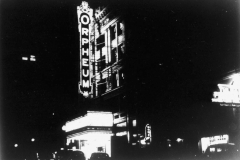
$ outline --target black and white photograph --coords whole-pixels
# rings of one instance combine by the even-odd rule
[[[234,0],[0,0],[0,160],[238,160],[240,156],[240,0]]]

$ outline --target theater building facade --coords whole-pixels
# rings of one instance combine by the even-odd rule
[[[81,5],[77,7],[78,25],[80,44],[79,59],[80,57],[79,78],[79,82],[78,87],[79,93],[83,98],[83,105],[86,111],[83,116],[66,122],[62,129],[66,132],[66,148],[72,150],[82,150],[88,159],[93,152],[106,152],[111,156],[118,152],[118,147],[127,148],[127,146],[143,148],[151,144],[152,140],[151,124],[142,120],[137,114],[132,95],[133,91],[130,68],[128,64],[128,56],[131,52],[128,52],[128,35],[124,12],[116,8],[110,6],[106,7],[99,7],[95,9],[91,8],[88,3],[83,1]]]

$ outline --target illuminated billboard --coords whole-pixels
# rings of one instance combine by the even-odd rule
[[[205,152],[208,146],[219,144],[228,144],[229,142],[229,137],[226,133],[225,135],[220,135],[216,136],[208,137],[201,138],[201,147],[202,153],[206,153]]]
[[[77,7],[78,23],[78,27],[80,35],[80,80],[78,86],[79,93],[83,94],[84,97],[88,97],[90,93],[91,95],[92,89],[91,81],[90,68],[90,25],[92,21],[92,16],[93,12],[88,5],[88,3],[84,1],[83,0],[82,5],[81,5]]]
[[[219,102],[221,106],[225,106],[240,107],[240,73],[236,74],[235,74],[231,76],[230,75],[231,81],[229,84],[218,84],[219,92],[214,92],[213,95],[212,102]]]

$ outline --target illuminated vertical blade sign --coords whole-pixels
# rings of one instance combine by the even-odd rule
[[[150,144],[152,139],[151,128],[151,127],[148,123],[145,127],[145,140],[147,144]]]
[[[79,30],[80,36],[80,81],[78,85],[78,87],[79,93],[83,94],[83,96],[87,98],[92,91],[91,79],[90,70],[90,25],[92,21],[92,9],[89,7],[87,2],[83,1],[81,5],[77,7],[78,23]]]

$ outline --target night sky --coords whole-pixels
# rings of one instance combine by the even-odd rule
[[[144,112],[148,106],[147,117],[155,117],[151,119],[167,130],[172,133],[171,128],[180,124],[186,124],[190,121],[195,123],[191,126],[198,126],[201,120],[200,115],[206,115],[207,110],[199,107],[211,102],[212,94],[217,88],[217,83],[230,72],[240,68],[239,44],[239,0],[233,0],[174,0],[152,1],[142,0],[140,1],[113,1],[119,10],[124,9],[129,11],[129,21],[133,21],[134,26],[129,26],[137,30],[130,35],[137,38],[134,45],[139,44],[134,53],[129,57],[135,70],[133,74],[138,82],[137,89],[142,91],[138,99],[145,99],[141,102],[145,107],[139,108],[139,112]],[[77,12],[76,7],[80,5],[82,1],[56,0],[41,1],[33,0],[2,0],[0,3],[1,35],[0,45],[1,59],[1,125],[2,143],[4,147],[10,150],[15,143],[28,143],[32,137],[42,144],[55,144],[62,145],[64,135],[61,128],[66,121],[81,115],[82,97],[78,95],[79,45],[79,36],[77,22]],[[106,6],[111,0],[89,0],[89,5],[93,8],[100,5]],[[23,61],[21,57],[35,55],[36,62]],[[147,51],[142,54],[140,50]]]

